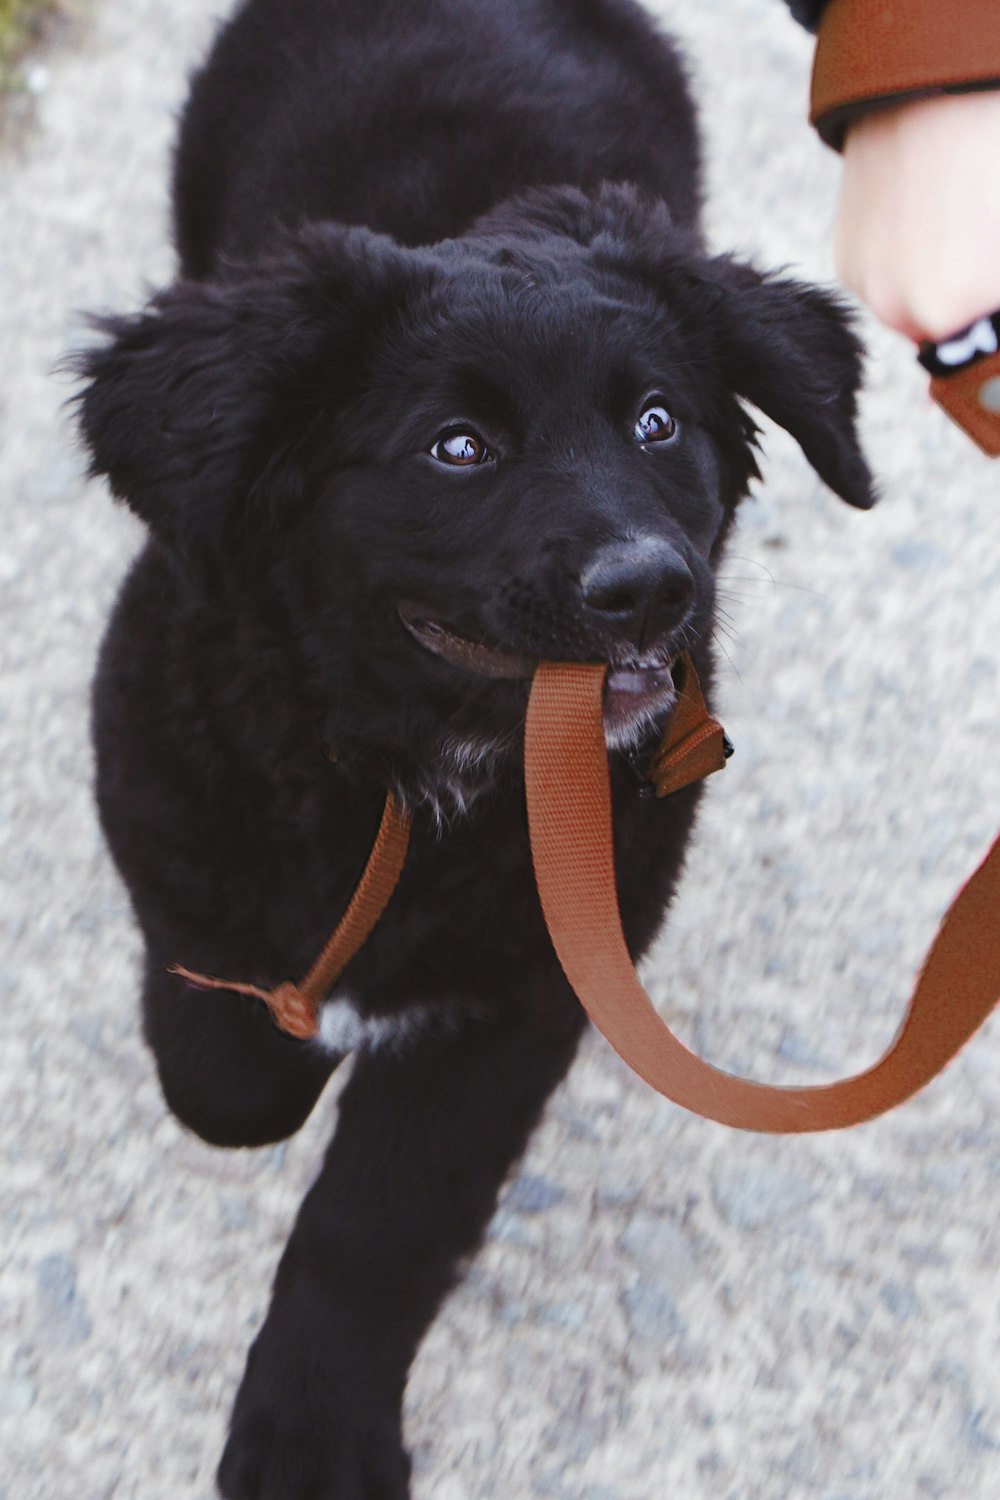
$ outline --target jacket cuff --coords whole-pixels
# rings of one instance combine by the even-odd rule
[[[826,143],[840,151],[848,122],[858,113],[879,104],[929,96],[943,92],[963,92],[1000,87],[1000,0],[878,0],[828,0],[821,19],[813,72],[810,120]]]

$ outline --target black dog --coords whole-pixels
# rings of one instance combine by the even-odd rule
[[[662,921],[692,824],[696,790],[659,802],[638,798],[632,762],[654,744],[675,697],[669,665],[686,645],[709,682],[713,578],[736,506],[756,471],[749,400],[792,432],[821,476],[853,505],[871,504],[870,480],[853,431],[860,351],[832,297],[705,253],[698,228],[699,152],[685,76],[672,48],[628,0],[249,0],[220,38],[193,87],[176,159],[176,227],[183,277],[137,317],[104,320],[105,342],[85,356],[82,425],[94,467],[147,523],[151,537],[124,586],[104,645],[94,695],[100,815],[147,941],[144,1022],[170,1108],[206,1140],[228,1146],[273,1142],[300,1126],[344,1052],[357,1051],[334,1140],[281,1259],[268,1316],[249,1357],[218,1482],[228,1498],[398,1500],[409,1491],[399,1414],[409,1363],[461,1260],[479,1243],[501,1185],[573,1055],[584,1021],[551,950],[531,877],[519,752],[531,665],[540,658],[605,661],[621,904],[631,950],[641,955]],[[411,858],[385,917],[323,1012],[323,1046],[284,1037],[255,1000],[185,988],[169,964],[267,985],[305,972],[350,898],[391,785],[415,812]]]

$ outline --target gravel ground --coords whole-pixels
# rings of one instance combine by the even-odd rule
[[[81,41],[47,60],[36,131],[1,160],[3,310],[0,776],[3,818],[0,1250],[0,1498],[208,1496],[231,1399],[291,1217],[316,1165],[336,1108],[332,1093],[293,1143],[260,1153],[217,1153],[182,1133],[164,1109],[136,1023],[137,938],[91,810],[86,691],[102,623],[139,533],[98,487],[85,486],[54,363],[79,335],[78,308],[132,307],[173,268],[166,232],[167,156],[187,76],[216,24],[202,0],[99,0]],[[407,1401],[417,1500],[534,1496],[568,1500],[806,1500],[968,1500],[1000,1494],[999,1251],[994,1198],[1000,1172],[1000,1028],[993,1020],[942,1079],[895,1115],[839,1137],[778,1141],[731,1133],[683,1115],[636,1082],[592,1036],[498,1211],[485,1248],[419,1354]],[[875,329],[863,429],[885,496],[878,512],[855,515],[824,491],[784,434],[769,434],[766,484],[748,505],[727,571],[732,635],[722,694],[739,757],[712,788],[681,899],[646,976],[655,998],[683,1035],[715,1061],[779,1081],[819,1081],[874,1057],[895,1030],[914,973],[953,890],[987,848],[1000,806],[997,705],[1000,658],[1000,476],[930,407],[908,349]],[[825,281],[836,166],[802,124],[810,45],[773,0],[660,3],[686,41],[712,110],[712,240]]]

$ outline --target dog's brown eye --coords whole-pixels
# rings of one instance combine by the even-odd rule
[[[673,438],[677,430],[677,423],[662,405],[655,404],[644,408],[634,429],[635,440],[644,444],[650,444],[668,441]]]
[[[492,457],[489,448],[478,434],[470,430],[456,430],[442,434],[436,439],[429,451],[431,456],[440,462],[457,467],[471,467],[488,462]]]

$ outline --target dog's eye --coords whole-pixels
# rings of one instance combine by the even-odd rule
[[[436,439],[429,450],[431,456],[439,462],[456,467],[470,467],[484,464],[492,460],[493,456],[484,440],[472,430],[460,430],[454,429],[443,433]]]
[[[662,405],[652,404],[643,410],[634,428],[634,436],[637,442],[644,444],[654,444],[668,441],[674,437],[677,431],[677,423]]]

